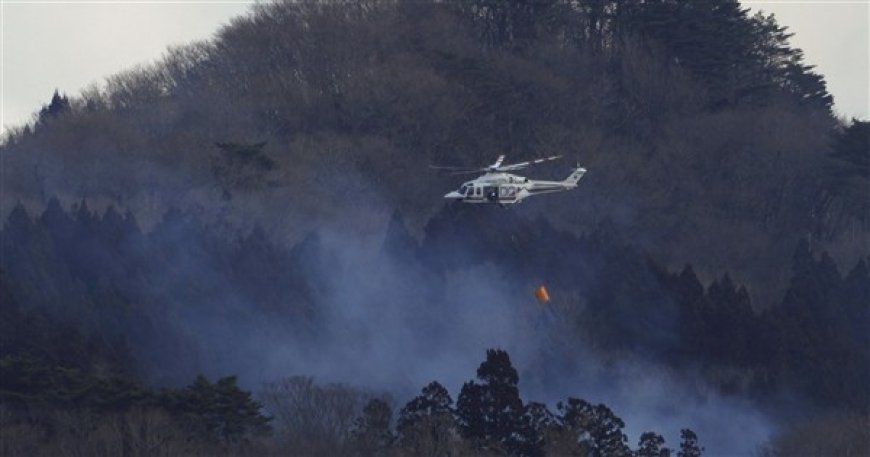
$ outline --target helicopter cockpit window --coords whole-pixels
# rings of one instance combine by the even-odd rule
[[[468,190],[468,186],[466,185],[462,185],[459,190],[458,193],[463,196],[465,196]]]

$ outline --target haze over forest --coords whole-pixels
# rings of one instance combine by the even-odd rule
[[[735,1],[470,1],[462,2],[262,3],[221,29],[214,39],[169,49],[162,60],[107,77],[107,85],[76,94],[52,93],[33,123],[11,130],[0,146],[3,228],[0,261],[0,443],[3,455],[107,454],[250,455],[867,455],[870,451],[870,122],[837,120],[823,77],[806,64],[773,16],[750,15]],[[576,191],[534,198],[508,209],[445,204],[441,196],[466,178],[436,174],[428,165],[486,165],[501,153],[511,162],[560,153],[564,160],[523,173],[533,178],[562,179],[576,162],[589,169]],[[553,301],[541,306],[531,292],[545,283]]]

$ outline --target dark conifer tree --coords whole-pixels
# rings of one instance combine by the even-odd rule
[[[254,401],[250,392],[240,389],[237,384],[237,379],[234,375],[219,379],[214,385],[215,399],[214,415],[220,419],[219,434],[226,443],[237,443],[269,432],[269,419],[262,414],[261,406],[258,402]]]
[[[56,118],[60,115],[70,110],[70,103],[68,99],[65,95],[60,95],[57,89],[56,89],[49,104],[45,106],[40,110],[38,119],[39,123],[45,123],[45,122]]]
[[[828,113],[833,104],[833,97],[828,93],[826,83],[823,76],[812,71],[815,66],[802,64],[803,57],[801,51],[796,51],[792,62],[788,63],[785,67],[785,74],[787,81],[784,88],[794,95],[800,103],[823,109]]]
[[[453,401],[448,392],[442,385],[434,381],[422,389],[422,393],[407,403],[400,412],[396,427],[399,445],[416,455],[445,455],[450,445],[459,434],[454,416]]]
[[[429,418],[449,416],[453,416],[453,401],[448,392],[439,382],[433,381],[422,389],[422,393],[407,403],[401,410],[397,423],[397,431],[401,434],[405,430],[416,425],[419,422]]]
[[[846,314],[856,337],[859,341],[870,342],[870,335],[868,332],[859,330],[862,326],[865,331],[870,325],[870,290],[870,269],[868,269],[866,260],[861,258],[847,275],[843,283],[841,294],[841,299],[844,303],[844,307],[847,311]],[[866,344],[861,344],[857,347],[862,347],[870,351],[870,345]]]
[[[473,381],[466,382],[463,386],[457,402],[457,420],[462,435],[481,449],[498,450],[516,455],[538,455],[541,449],[533,447],[537,440],[531,427],[525,423],[523,415],[524,408],[518,389],[518,374],[511,364],[509,356],[504,350],[490,349],[487,353],[487,358],[477,370],[477,377],[480,383]]]
[[[700,457],[705,449],[699,445],[699,444],[697,435],[689,428],[681,430],[681,437],[680,448],[677,453],[677,457]]]
[[[853,119],[851,124],[843,130],[841,134],[835,136],[833,147],[831,156],[850,165],[848,169],[844,174],[852,174],[857,175],[866,179],[870,179],[870,121],[861,121],[857,119]]]
[[[33,222],[22,204],[19,201],[13,208],[6,220],[3,228],[5,235],[17,240],[22,241],[26,240],[28,236],[32,235],[35,229]]]
[[[824,183],[826,192],[819,197],[817,212],[826,220],[839,222],[857,217],[863,227],[867,227],[870,222],[870,191],[870,123],[854,119],[851,124],[833,134],[830,157],[834,159],[826,168]],[[830,237],[830,228],[822,235]]]
[[[59,201],[56,197],[52,197],[48,202],[45,209],[40,217],[40,222],[47,231],[52,237],[58,247],[61,248],[68,245],[70,241],[69,237],[72,235],[72,228],[73,222],[66,211],[62,207]]]
[[[699,280],[691,265],[686,264],[678,277],[677,289],[682,301],[689,303],[695,302],[701,299],[704,293],[703,286]]]
[[[33,221],[22,204],[18,203],[9,214],[4,224],[0,244],[3,254],[0,258],[0,267],[5,269],[10,287],[23,309],[49,309],[68,313],[80,296],[74,280],[50,235],[41,225]]]
[[[199,431],[199,437],[205,441],[233,444],[247,441],[256,436],[269,432],[269,419],[262,414],[260,404],[253,400],[251,394],[238,388],[235,376],[225,377],[212,384],[203,376],[199,374],[192,384],[179,391],[164,391],[161,403],[170,411],[184,415],[192,426]]]

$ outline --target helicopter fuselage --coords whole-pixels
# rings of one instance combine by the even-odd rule
[[[471,181],[464,183],[458,190],[447,193],[444,198],[459,201],[465,203],[480,204],[491,203],[503,205],[518,203],[527,198],[534,195],[572,190],[577,187],[577,183],[587,170],[577,166],[565,180],[559,181],[535,180],[504,172],[489,172]]]

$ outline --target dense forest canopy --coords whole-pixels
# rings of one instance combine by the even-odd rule
[[[206,41],[169,49],[160,61],[115,75],[74,97],[56,91],[30,124],[13,130],[0,145],[2,196],[0,429],[22,453],[53,453],[64,441],[136,448],[154,437],[129,432],[144,425],[180,453],[314,453],[500,454],[665,455],[748,452],[776,434],[766,454],[783,456],[811,446],[832,452],[866,440],[870,390],[870,219],[870,121],[836,119],[823,77],[812,70],[772,15],[753,15],[732,0],[574,1],[475,0],[439,3],[391,1],[258,3]],[[439,198],[460,180],[432,173],[428,164],[481,165],[503,153],[518,160],[559,153],[591,170],[575,192],[538,198],[513,209],[448,207]],[[641,373],[680,399],[642,397]],[[758,426],[758,435],[737,438],[722,416]],[[542,309],[528,292],[545,283],[555,299]],[[530,176],[564,176],[559,165],[529,171]],[[465,382],[485,350],[476,380]],[[37,437],[48,437],[49,447],[30,447]]]
[[[832,116],[823,78],[803,62],[801,51],[788,46],[789,33],[770,16],[750,15],[734,1],[461,2],[263,3],[222,29],[213,40],[170,49],[162,60],[112,77],[73,98],[57,94],[33,123],[7,136],[3,149],[6,212],[19,200],[39,207],[55,194],[69,203],[85,198],[101,206],[111,203],[133,210],[149,225],[173,204],[237,224],[255,221],[277,236],[297,240],[321,221],[348,219],[376,236],[394,207],[401,209],[417,232],[440,205],[444,190],[457,184],[426,169],[428,163],[467,165],[489,163],[501,152],[516,160],[557,152],[590,168],[584,196],[559,196],[521,209],[525,214],[539,214],[575,232],[589,231],[606,221],[674,268],[689,261],[709,280],[726,268],[766,300],[778,295],[761,290],[773,283],[781,292],[788,278],[781,273],[798,239],[806,236],[849,264],[858,260],[853,245],[867,245],[867,178],[840,179],[860,165],[834,153],[848,129]],[[235,155],[219,145],[259,146],[258,156]],[[866,157],[863,144],[850,154]]]

